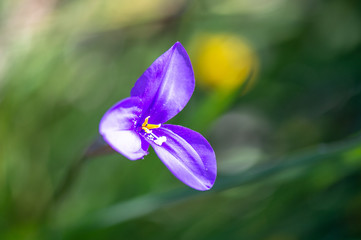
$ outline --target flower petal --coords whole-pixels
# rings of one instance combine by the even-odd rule
[[[154,142],[149,141],[160,159],[175,176],[184,183],[193,188],[201,191],[208,190],[212,187],[216,178],[217,169],[215,153],[210,145],[202,135],[185,127],[173,125],[163,125],[161,128],[153,130],[154,135],[159,137],[166,136],[166,141],[160,146]]]
[[[146,156],[149,145],[144,139],[140,137],[138,133],[134,130],[142,110],[141,108],[142,104],[140,99],[136,97],[131,97],[121,101],[116,104],[106,112],[101,121],[99,127],[99,131],[105,140],[113,149],[122,154],[131,160],[141,159],[145,154]]]
[[[130,130],[123,130],[118,131],[113,131],[106,133],[103,137],[104,139],[113,149],[122,154],[126,157],[131,160],[135,160],[143,158],[147,154],[147,150],[150,145],[142,138],[141,138],[137,132]]]
[[[157,124],[166,122],[173,117],[183,109],[189,100],[194,90],[195,83],[193,69],[188,55],[182,45],[178,41],[167,51],[157,59],[153,63],[142,75],[137,81],[131,91],[131,97],[135,96],[140,97],[143,101],[143,114],[141,120],[143,121],[147,116],[151,116],[152,123]]]

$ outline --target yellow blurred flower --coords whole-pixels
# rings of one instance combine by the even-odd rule
[[[222,91],[230,91],[238,89],[244,84],[248,84],[244,88],[248,91],[253,84],[258,68],[259,63],[258,58],[253,49],[246,41],[237,35],[229,34],[202,34],[195,37],[192,46],[194,69],[196,76],[196,80],[202,85]]]

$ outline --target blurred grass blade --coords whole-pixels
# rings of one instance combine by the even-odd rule
[[[101,211],[90,218],[90,224],[94,227],[107,227],[146,215],[164,207],[182,202],[199,195],[210,194],[236,187],[268,177],[273,176],[287,170],[298,167],[304,167],[311,166],[325,160],[329,161],[341,154],[359,148],[361,144],[361,139],[357,138],[350,141],[341,142],[330,144],[323,144],[313,149],[283,159],[277,163],[260,166],[254,168],[231,176],[219,176],[213,189],[208,192],[200,192],[190,189],[176,190],[165,193],[142,196],[128,201],[122,202]]]
[[[190,189],[184,190],[177,190],[165,193],[159,194],[151,194],[120,203],[110,207],[106,209],[95,215],[95,221],[94,223],[95,227],[106,227],[137,218],[143,216],[159,209],[170,204],[178,203],[198,195],[203,192]]]

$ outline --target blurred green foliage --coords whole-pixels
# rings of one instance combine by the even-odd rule
[[[354,0],[308,0],[302,1],[280,0],[262,0],[134,1],[2,0],[0,6],[0,239],[247,239],[286,240],[309,239],[361,239],[361,78],[361,2]],[[207,192],[197,192],[180,183],[156,157],[153,151],[143,160],[133,162],[116,153],[82,159],[82,154],[98,137],[98,123],[105,111],[114,103],[127,96],[134,83],[144,70],[176,41],[180,41],[190,54],[199,83],[188,105],[171,123],[184,125],[201,132],[207,137],[216,151],[219,173],[214,189]],[[200,52],[196,44],[227,35],[244,40],[250,50],[257,58],[257,74],[240,79],[224,79],[224,84],[235,80],[234,89],[222,92],[222,82],[207,87],[207,79],[199,70],[205,61],[229,55],[217,52]],[[241,66],[255,67],[255,58],[240,57],[233,71],[243,71]],[[65,186],[59,197],[55,197],[60,186]]]

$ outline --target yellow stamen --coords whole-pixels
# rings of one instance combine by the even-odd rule
[[[141,128],[147,133],[151,133],[152,132],[151,129],[155,129],[161,127],[161,124],[148,124],[148,119],[151,117],[149,116],[145,118],[144,123],[143,123]]]
[[[148,135],[146,136],[147,138],[148,139],[152,141],[156,144],[160,146],[162,146],[163,143],[167,141],[167,138],[164,136],[159,137],[152,133],[151,129],[161,128],[161,124],[148,124],[148,118],[149,120],[150,116],[147,117],[146,117],[141,127],[141,129],[145,131]]]

